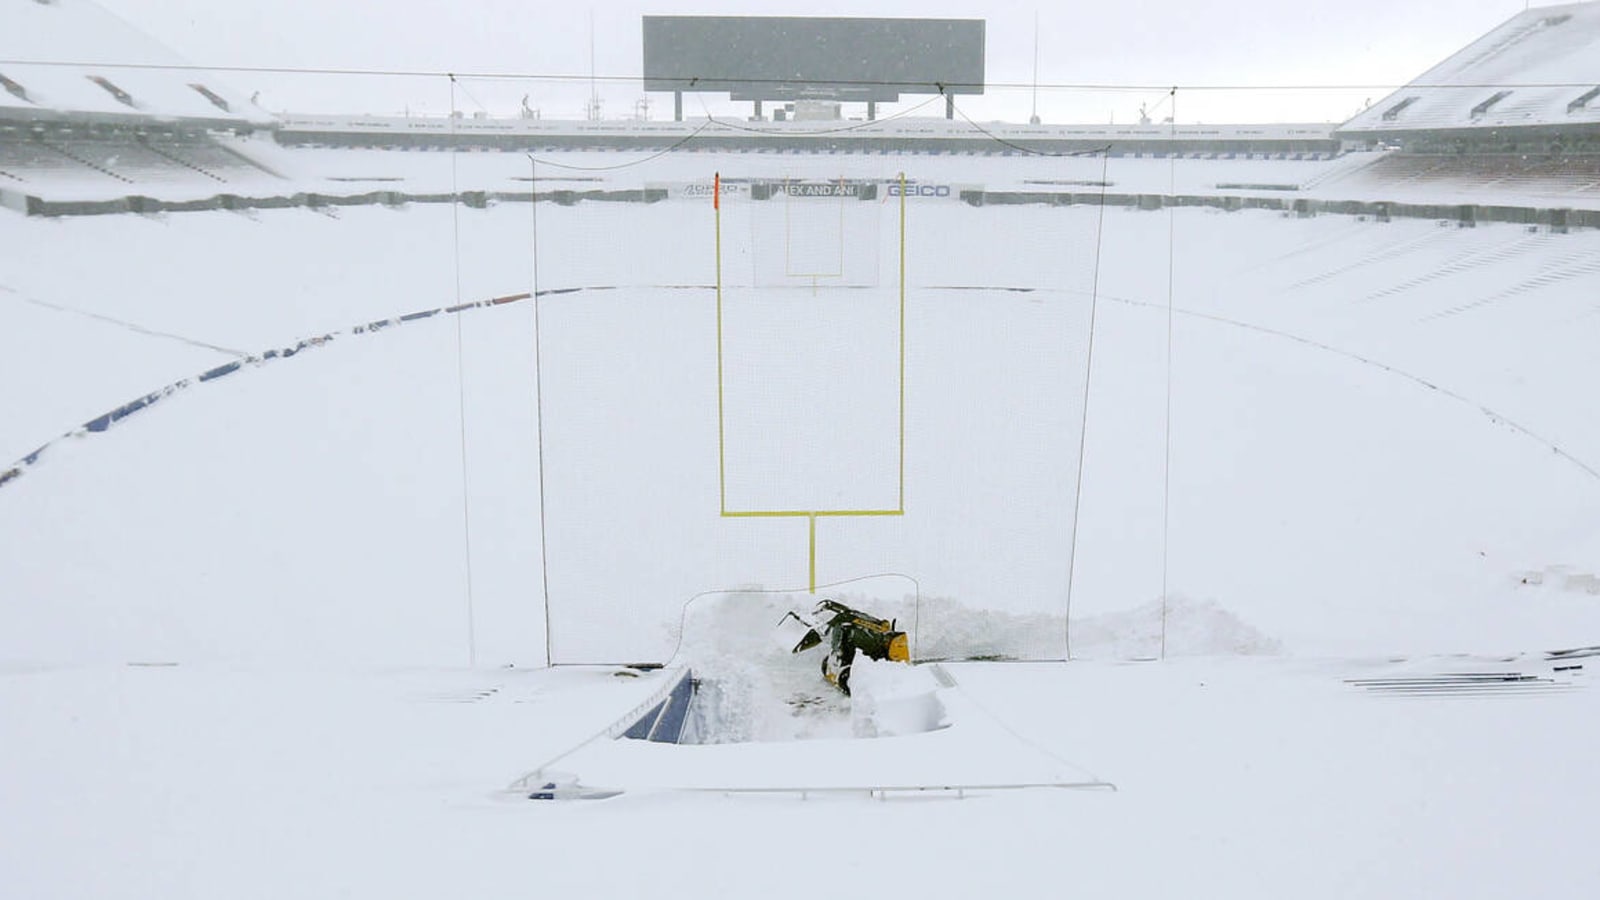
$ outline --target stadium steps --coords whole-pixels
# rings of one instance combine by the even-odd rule
[[[82,165],[54,151],[34,137],[18,140],[0,140],[0,167],[18,181],[30,181],[55,175],[74,176],[82,174]]]
[[[1477,232],[1452,228],[1438,228],[1392,243],[1356,247],[1327,243],[1309,255],[1292,254],[1309,273],[1297,276],[1287,269],[1268,276],[1264,293],[1296,297],[1300,308],[1320,307],[1352,333],[1386,333],[1438,326],[1464,316],[1493,312],[1496,308],[1547,297],[1563,297],[1600,278],[1600,258],[1582,249],[1570,249],[1547,233],[1516,231]],[[1352,293],[1345,286],[1352,282],[1373,285],[1368,291]]]
[[[41,138],[39,143],[64,157],[90,169],[122,182],[129,184],[135,183],[133,179],[128,178],[72,151],[62,146]]]
[[[243,168],[255,173],[262,173],[277,179],[287,179],[282,173],[237,149],[220,142],[209,142],[201,146],[217,161],[200,160],[205,164],[225,168]]]
[[[1303,192],[1331,183],[1335,183],[1363,169],[1375,161],[1365,154],[1343,153],[1336,157],[1318,173],[1300,184],[1299,189]]]
[[[1334,281],[1349,273],[1375,265],[1383,264],[1407,257],[1445,240],[1447,232],[1431,232],[1392,244],[1379,251],[1348,261],[1341,260],[1295,282],[1284,287],[1289,291],[1297,291]]]
[[[21,141],[0,141],[0,181],[49,181],[53,177],[73,177],[85,168],[128,185],[202,181],[220,185],[263,173],[282,179],[279,174],[239,152],[209,140],[164,139],[158,136],[127,134],[112,139],[69,136],[39,137]]]
[[[175,164],[170,158],[154,151],[143,143],[138,135],[129,135],[110,140],[88,140],[66,145],[76,154],[138,183],[168,183],[193,181],[202,176],[188,167]]]
[[[194,163],[158,146],[141,136],[136,139],[137,143],[150,152],[177,165],[193,171],[205,177],[220,183],[227,183],[228,179],[198,164]]]
[[[1537,241],[1523,239],[1502,247],[1487,251],[1474,247],[1456,253],[1441,263],[1435,265],[1420,267],[1420,274],[1372,292],[1362,298],[1364,302],[1380,300],[1409,292],[1434,282],[1499,264],[1530,252],[1538,245]]]
[[[1558,258],[1547,263],[1538,273],[1500,290],[1447,308],[1425,317],[1422,321],[1438,320],[1467,313],[1502,301],[1515,299],[1573,279],[1582,279],[1586,282],[1591,282],[1600,277],[1600,261],[1588,255],[1572,255]]]
[[[1570,156],[1502,154],[1450,155],[1409,153],[1390,153],[1351,173],[1340,182],[1365,186],[1406,187],[1446,186],[1465,187],[1490,191],[1497,189],[1507,190],[1570,193],[1592,193],[1600,188],[1600,155],[1584,154]]]

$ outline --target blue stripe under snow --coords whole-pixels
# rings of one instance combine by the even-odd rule
[[[692,673],[686,670],[663,701],[646,712],[622,733],[621,738],[650,741],[660,743],[679,743],[683,735],[695,689]]]
[[[694,691],[694,682],[687,671],[666,700],[665,707],[650,734],[649,741],[679,744],[687,719],[687,714]]]

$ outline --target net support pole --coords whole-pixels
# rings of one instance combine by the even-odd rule
[[[723,329],[722,253],[720,221],[720,172],[714,175],[713,204],[714,208],[715,258],[715,292],[717,343],[718,433],[719,496],[719,510],[725,516],[727,512],[726,490],[725,427]]]
[[[899,378],[898,416],[899,459],[897,512],[903,515],[905,507],[905,459],[906,439],[905,416],[906,346],[906,178],[903,170],[898,176],[900,190],[899,207]]]

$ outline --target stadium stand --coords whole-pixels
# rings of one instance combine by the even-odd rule
[[[1487,189],[1532,190],[1576,194],[1600,192],[1600,155],[1525,155],[1474,153],[1452,155],[1398,152],[1384,155],[1361,171],[1361,180],[1396,185],[1464,185]]]
[[[1581,3],[1531,8],[1515,16],[1344,124],[1337,133],[1347,140],[1399,142],[1448,138],[1461,142],[1548,141],[1561,136],[1594,136],[1600,129],[1600,106],[1592,102],[1600,95],[1600,71],[1595,50],[1600,40],[1600,4]]]
[[[1224,201],[1225,209],[1270,202],[1305,215],[1351,203],[1355,215],[1378,203],[1386,215],[1432,215],[1435,208],[1521,206],[1533,211],[1528,221],[1584,221],[1600,203],[1600,58],[1600,2],[1543,7],[1520,13],[1343,125],[1029,124],[904,117],[849,125],[795,121],[571,121],[487,116],[381,116],[365,113],[271,116],[88,0],[37,0],[0,9],[0,205],[41,215],[333,202],[448,202],[467,186],[443,175],[460,170],[475,197],[524,198],[523,154],[613,151],[829,154],[856,153],[944,156],[1084,155],[1056,162],[1080,181],[1109,177],[1110,196],[1141,196],[1140,204]],[[986,203],[1004,196],[1025,203],[1039,191],[1023,186],[989,185]],[[445,167],[437,165],[439,151],[475,151]],[[134,66],[62,62],[101,59],[129,62]],[[1474,212],[1478,220],[1510,214]]]
[[[1342,125],[1335,134],[1348,145],[1388,151],[1357,173],[1340,181],[1341,185],[1406,189],[1423,187],[1475,194],[1564,195],[1578,200],[1600,192],[1600,91],[1600,3],[1528,8]]]
[[[210,77],[185,68],[180,58],[89,0],[38,0],[0,6],[0,58],[7,59],[0,81],[0,186],[61,185],[214,185],[273,176],[275,172],[222,142],[232,137],[274,127],[275,120]],[[69,60],[92,60],[81,64],[62,64]]]

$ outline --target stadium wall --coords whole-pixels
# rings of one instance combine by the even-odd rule
[[[959,200],[973,206],[998,205],[1105,206],[1153,211],[1171,207],[1200,207],[1231,211],[1261,209],[1299,216],[1334,215],[1369,217],[1379,222],[1399,218],[1426,219],[1468,228],[1481,223],[1514,223],[1563,231],[1574,228],[1600,228],[1600,210],[1463,203],[1416,203],[1227,195],[1171,195],[1134,193],[997,191],[961,190]],[[0,186],[0,206],[30,216],[55,217],[133,213],[145,214],[221,210],[316,208],[461,202],[471,208],[483,208],[492,204],[526,202],[533,198],[526,192],[465,191],[454,194],[377,191],[343,196],[311,192],[257,197],[225,193],[201,199],[170,200],[140,195],[88,200],[50,200]],[[538,201],[569,205],[585,201],[651,203],[667,199],[670,192],[662,187],[607,191],[552,190],[538,192]]]
[[[513,151],[574,149],[657,150],[672,147],[701,150],[833,152],[859,152],[1049,154],[1107,150],[1114,156],[1157,153],[1275,154],[1280,153],[1336,155],[1343,147],[1328,125],[1291,124],[1272,126],[1140,126],[1026,125],[914,119],[851,122],[848,127],[809,131],[804,124],[764,123],[759,126],[716,120],[694,123],[652,122],[561,122],[540,120],[353,116],[285,117],[273,135],[285,146],[427,150],[466,149]]]

